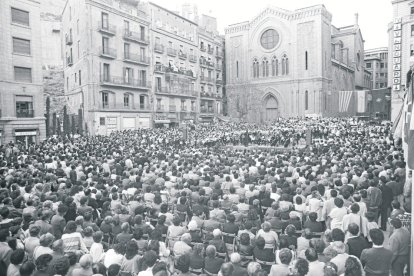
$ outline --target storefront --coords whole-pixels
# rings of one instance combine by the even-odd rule
[[[37,140],[36,139],[38,135],[38,130],[36,129],[16,129],[15,131],[14,129],[15,142],[18,144],[23,145],[27,148],[30,144],[36,144]]]

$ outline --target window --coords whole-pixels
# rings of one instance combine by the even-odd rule
[[[146,108],[145,107],[145,96],[144,95],[140,95],[139,100],[141,110],[142,109]]]
[[[276,47],[279,41],[279,35],[277,31],[273,29],[268,29],[270,30],[266,30],[262,35],[260,41],[263,48],[268,49],[272,49]]]
[[[185,109],[185,100],[181,100],[181,111],[185,111],[186,107]]]
[[[109,52],[109,46],[108,48],[109,42],[109,38],[105,37],[102,37],[102,53],[104,53],[104,54]]]
[[[414,7],[410,7],[410,14],[414,14]]]
[[[366,68],[371,68],[371,63],[366,63]]]
[[[11,8],[12,22],[15,23],[23,25],[28,26],[30,25],[29,14],[29,12],[22,10],[14,8]]]
[[[269,75],[268,61],[265,57],[262,62],[262,69],[263,77],[268,77]]]
[[[103,108],[108,108],[109,106],[109,93],[107,92],[102,92],[102,104]]]
[[[15,81],[23,82],[27,82],[31,83],[32,81],[32,69],[30,68],[23,67],[19,67],[15,66],[14,69],[14,73]]]
[[[125,19],[124,24],[124,29],[125,35],[129,35],[130,33],[130,25],[129,21],[126,21]]]
[[[100,125],[103,126],[105,125],[105,117],[100,117]]]
[[[240,62],[236,61],[236,76],[238,79],[239,75],[239,63]]]
[[[124,43],[124,57],[125,59],[129,59],[130,57],[130,44],[126,43]]]
[[[78,60],[80,57],[80,42],[78,39],[77,46],[77,50]]]
[[[104,29],[109,29],[109,18],[107,13],[103,13],[102,11],[101,18],[102,22],[101,23],[102,25],[100,26]]]
[[[145,40],[145,27],[144,26],[140,26],[140,32],[141,40]]]
[[[30,55],[31,51],[30,50],[30,40],[23,39],[19,38],[13,37],[13,53],[24,54]]]
[[[191,101],[191,111],[195,111],[195,101]]]
[[[272,76],[276,76],[276,69],[277,71],[276,67],[277,59],[275,56],[272,58],[271,68],[272,66]]]
[[[79,85],[82,85],[81,78],[81,70],[79,70],[79,75],[78,73],[79,77]]]
[[[161,84],[162,86],[161,81],[161,77],[156,77],[156,91],[160,92],[161,90],[162,92]]]
[[[309,52],[305,51],[305,70],[308,70],[308,53]]]
[[[77,19],[77,23],[76,25],[77,31],[78,36],[79,34],[79,19]]]
[[[289,68],[288,59],[286,55],[283,55],[282,60],[282,75],[287,75],[289,72]]]
[[[146,82],[146,72],[145,70],[141,70],[140,73],[140,80],[144,85]]]
[[[15,100],[16,102],[16,117],[21,118],[27,118],[34,117],[33,104],[33,97],[29,96],[16,96]]]
[[[77,83],[77,73],[74,73],[74,81],[76,85]]]
[[[144,59],[145,57],[145,48],[141,47],[140,50],[140,55],[141,59]]]
[[[157,101],[157,110],[161,110],[162,108],[161,103],[161,99],[158,98]],[[141,96],[140,97],[141,99]]]
[[[129,102],[130,98],[130,95],[128,94],[124,94],[124,107],[129,107],[130,101]]]
[[[110,65],[108,64],[103,64],[103,81],[109,81],[110,79]]]
[[[308,110],[309,106],[308,105],[308,99],[309,101],[308,96],[308,92],[306,89],[305,94],[305,110]]]
[[[126,67],[125,69],[124,67],[124,82],[127,83],[132,83],[133,75],[133,69],[131,68]]]

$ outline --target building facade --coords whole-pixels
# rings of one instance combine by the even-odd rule
[[[414,2],[410,0],[392,0],[393,12],[393,21],[388,24],[388,34],[389,38],[388,45],[389,52],[388,59],[388,84],[392,87],[391,98],[391,121],[395,120],[402,106],[405,92],[407,77],[406,75],[410,68],[410,57],[414,55]]]
[[[77,114],[79,108],[82,109],[85,123],[84,129],[91,135],[97,134],[106,135],[113,131],[152,127],[152,120],[150,102],[151,83],[150,79],[149,36],[149,24],[148,9],[138,1],[128,0],[68,0],[62,14],[62,43],[64,47],[64,64],[65,92],[70,112]]]
[[[153,3],[149,3],[149,7],[151,18],[151,54],[153,69],[153,94],[152,99],[154,115],[154,123],[156,127],[165,126],[176,126],[185,121],[196,121],[199,110],[198,106],[199,102],[199,86],[197,36],[197,24],[175,13]]]
[[[364,61],[366,70],[370,72],[372,77],[372,89],[388,88],[388,47],[381,47],[383,48],[378,48],[366,50],[365,51]]]
[[[230,25],[225,29],[226,77],[226,91],[229,116],[253,122],[270,122],[280,117],[323,116],[347,116],[356,114],[359,108],[357,103],[358,97],[356,91],[368,89],[363,61],[364,51],[364,42],[359,28],[357,14],[353,25],[339,28],[334,27],[331,23],[332,16],[322,4],[311,7],[290,11],[272,7],[268,7],[251,21]],[[366,104],[362,104],[362,109],[366,109]]]
[[[0,20],[0,35],[1,39],[0,48],[0,59],[2,62],[0,66],[0,123],[1,143],[18,142],[27,145],[41,141],[45,138],[45,121],[43,104],[42,65],[42,51],[40,15],[40,2],[32,0],[5,0],[0,2],[0,10],[4,11]]]

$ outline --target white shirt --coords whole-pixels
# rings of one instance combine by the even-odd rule
[[[104,252],[103,245],[99,243],[96,243],[94,242],[91,247],[90,249],[90,253],[93,259],[93,262],[96,263],[100,262],[104,258],[105,254]]]
[[[106,252],[103,264],[104,264],[106,268],[113,264],[119,264],[121,267],[124,256],[116,253],[114,249],[111,249]]]
[[[139,276],[153,276],[152,269],[152,267],[147,268],[145,271],[143,271],[139,272],[138,275]]]

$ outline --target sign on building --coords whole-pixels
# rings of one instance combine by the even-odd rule
[[[392,83],[393,91],[399,91],[401,88],[401,54],[402,54],[401,50],[402,28],[402,19],[397,17],[394,21],[393,29],[394,33],[393,42],[393,81]]]

